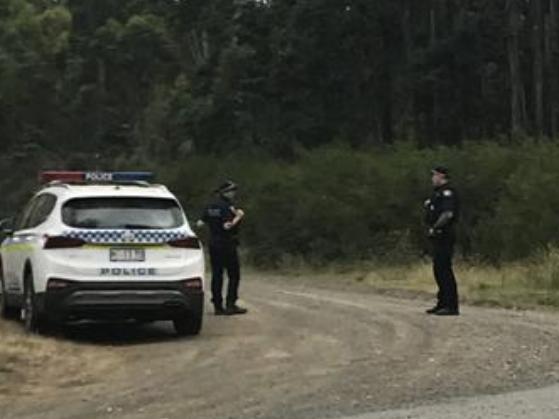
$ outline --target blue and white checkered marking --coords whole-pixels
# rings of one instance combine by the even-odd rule
[[[162,244],[170,241],[187,238],[189,236],[186,231],[168,230],[71,230],[63,233],[64,236],[68,237],[81,239],[88,243],[99,244]]]

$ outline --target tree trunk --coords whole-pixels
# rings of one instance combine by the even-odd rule
[[[411,139],[415,137],[414,117],[413,118],[414,106],[414,92],[412,78],[410,77],[413,46],[413,39],[411,27],[411,2],[415,0],[404,0],[404,8],[402,16],[402,36],[404,44],[405,66],[406,80],[404,90],[404,102],[403,117],[401,123],[402,131],[401,133],[403,138],[407,139]]]
[[[534,96],[533,100],[534,112],[534,133],[536,138],[540,139],[543,133],[544,123],[543,83],[543,64],[542,41],[542,27],[543,21],[541,0],[532,0],[531,7],[532,5],[532,33],[533,63],[533,91]]]
[[[437,88],[438,90],[437,81],[433,81],[432,90],[432,122],[431,133],[432,137],[438,139],[438,117],[439,113],[438,106],[438,95]],[[430,47],[434,48],[436,43],[437,37],[436,14],[436,6],[437,0],[431,0],[430,17]]]
[[[516,138],[523,135],[525,131],[525,98],[520,68],[519,47],[519,32],[522,25],[520,7],[519,9],[518,0],[507,0],[507,11],[509,23],[509,32],[507,42],[510,82],[510,101],[511,109],[510,128],[512,137]]]
[[[106,67],[105,62],[103,58],[98,58],[97,61],[97,84],[100,92],[104,95],[106,91]]]
[[[207,31],[202,31],[201,36],[199,32],[195,30],[191,30],[187,35],[187,43],[190,53],[190,58],[194,65],[198,67],[206,63],[209,57],[209,39]]]
[[[105,129],[105,113],[107,98],[107,73],[105,60],[102,58],[97,58],[97,92],[96,115],[96,126],[97,134],[94,138],[98,141]]]
[[[549,87],[547,90],[547,100],[548,106],[547,113],[549,121],[548,129],[549,137],[554,138],[558,135],[557,116],[557,77],[555,73],[555,69],[557,65],[555,57],[557,45],[556,22],[556,0],[549,0],[549,4],[548,13],[546,17],[545,32],[545,60],[546,76],[548,81]]]

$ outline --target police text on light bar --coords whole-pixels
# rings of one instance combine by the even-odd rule
[[[148,182],[152,180],[154,176],[152,172],[112,172],[90,171],[48,171],[40,173],[39,178],[41,183],[46,183],[56,181],[66,183],[110,183],[143,181]]]

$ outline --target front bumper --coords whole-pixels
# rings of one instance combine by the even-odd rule
[[[79,281],[68,281],[68,285],[63,288],[48,290],[39,298],[40,310],[51,319],[58,321],[80,319],[128,319],[151,320],[170,320],[178,317],[191,315],[202,316],[204,301],[204,293],[202,289],[189,289],[184,286],[184,281],[162,281],[152,282],[130,281],[85,282]]]

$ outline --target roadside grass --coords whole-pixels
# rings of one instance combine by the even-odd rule
[[[520,262],[513,262],[497,266],[469,261],[456,260],[454,268],[457,279],[461,302],[473,305],[492,306],[513,309],[559,309],[559,249],[548,248],[533,257]],[[393,293],[397,295],[408,295],[429,299],[434,298],[436,287],[433,277],[431,261],[426,259],[401,264],[377,262],[311,267],[300,262],[285,265],[280,269],[282,277],[290,277],[340,285],[355,283],[386,293]]]
[[[103,348],[94,348],[49,337],[35,336],[24,333],[20,324],[12,321],[0,320],[0,401],[15,396],[42,394],[56,388],[64,388],[85,385],[93,381],[97,377],[116,363],[113,355]]]
[[[559,266],[553,258],[542,263],[528,261],[522,264],[518,263],[497,267],[482,264],[478,265],[461,261],[456,264],[455,271],[459,288],[460,297],[463,302],[474,305],[495,306],[516,309],[528,309],[548,307],[559,308],[559,288],[554,277],[559,276]],[[401,268],[381,267],[369,271],[362,281],[376,288],[392,289],[399,289],[434,294],[436,289],[433,277],[431,264],[426,261]]]

